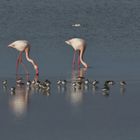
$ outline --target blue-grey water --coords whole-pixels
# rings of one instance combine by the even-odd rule
[[[138,0],[75,0],[43,0],[39,1],[35,0],[5,0],[0,2],[0,63],[1,67],[0,72],[0,80],[1,84],[0,93],[0,139],[24,140],[28,140],[32,139],[37,140],[56,140],[86,140],[103,140],[138,140],[140,136],[139,132],[140,126],[139,120],[140,116],[139,108],[140,104],[139,100],[140,68],[140,38],[140,1]],[[51,89],[47,92],[33,87],[29,88],[25,85],[16,87],[15,93],[11,93],[10,88],[16,85],[16,75],[15,71],[16,61],[19,52],[11,48],[7,48],[7,44],[20,39],[24,39],[29,41],[32,46],[30,56],[38,63],[40,74],[38,78],[41,81],[48,79],[51,81]],[[73,78],[79,76],[77,70],[73,71],[71,67],[73,54],[73,49],[64,42],[66,39],[77,37],[85,39],[87,43],[87,47],[84,58],[86,62],[90,65],[90,68],[83,72],[83,69],[80,70],[84,77],[90,81],[99,80],[98,88],[95,88],[91,85],[74,88],[71,83]],[[109,95],[104,95],[101,89],[103,88],[105,80],[114,80],[116,84],[110,87]],[[32,66],[24,58],[23,61],[28,67],[30,74],[28,79],[33,80],[35,71]],[[28,81],[21,65],[19,71],[24,82]],[[65,79],[69,82],[64,86],[57,86],[57,81]],[[124,79],[127,83],[126,87],[121,87],[118,82]],[[2,81],[6,79],[8,82],[7,86],[2,86]],[[80,24],[80,27],[73,27],[72,24]]]

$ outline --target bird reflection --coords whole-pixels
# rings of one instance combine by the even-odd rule
[[[29,102],[30,89],[25,87],[26,86],[16,86],[15,89],[14,94],[11,95],[9,99],[9,104],[11,109],[14,114],[18,117],[24,116],[26,114]]]
[[[123,97],[125,95],[126,89],[125,90],[126,82],[124,81],[120,81],[120,93]]]
[[[71,84],[68,91],[67,92],[67,97],[70,101],[72,104],[72,105],[76,105],[76,106],[81,104],[83,99],[83,93],[85,89],[84,86],[85,85],[84,82],[85,77],[84,76],[87,69],[88,68],[81,68],[77,70],[74,70],[73,68],[72,75]]]
[[[16,83],[15,87],[12,87],[11,90],[11,96],[9,96],[9,105],[11,110],[16,117],[20,118],[26,115],[28,109],[30,96],[32,93],[32,88],[28,86],[24,83],[22,78],[20,77],[19,79],[19,74],[17,78],[16,76]],[[38,79],[38,76],[36,76],[34,77],[35,81]],[[25,79],[29,81],[29,76],[28,79]]]
[[[124,96],[126,91],[125,87],[120,87],[120,93],[123,97]]]

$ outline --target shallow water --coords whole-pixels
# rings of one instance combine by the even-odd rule
[[[125,87],[121,87],[118,80],[115,78],[115,84],[110,87],[109,95],[104,95],[102,90],[104,83],[104,79],[100,80],[96,88],[90,84],[79,87],[74,88],[72,85],[72,80],[80,74],[91,81],[94,80],[90,77],[86,77],[86,72],[84,76],[79,72],[75,71],[67,80],[67,84],[63,86],[57,86],[57,80],[62,79],[62,81],[64,77],[50,77],[49,79],[51,82],[51,88],[49,92],[44,91],[37,88],[29,88],[25,85],[16,87],[16,92],[11,94],[10,88],[15,86],[15,77],[7,79],[8,83],[6,87],[2,86],[1,91],[1,100],[0,104],[1,108],[1,117],[0,121],[2,126],[1,128],[1,139],[9,139],[7,138],[15,139],[40,139],[38,138],[44,139],[48,138],[49,139],[94,139],[92,138],[99,139],[135,139],[139,138],[139,118],[140,114],[138,110],[139,102],[139,81],[135,80],[131,81],[127,81],[127,85]],[[27,81],[25,75],[21,75],[23,81]],[[39,80],[44,81],[45,80],[44,76],[39,78]],[[34,79],[34,77],[31,77],[30,80]]]
[[[8,82],[7,88],[1,85],[0,92],[0,116],[0,139],[33,139],[52,140],[56,139],[60,140],[64,139],[99,140],[103,139],[112,140],[124,139],[129,140],[136,140],[140,137],[139,130],[139,120],[140,114],[138,110],[139,104],[139,94],[140,72],[139,74],[140,65],[139,61],[140,57],[140,43],[139,39],[140,33],[140,2],[137,0],[129,1],[131,0],[110,0],[107,2],[104,0],[99,1],[95,0],[45,0],[40,1],[26,0],[22,1],[18,0],[6,0],[0,2],[0,33],[0,62],[1,66],[0,73],[0,83],[7,78]],[[17,51],[6,47],[9,43],[19,39],[28,39],[32,46],[30,55],[38,63],[40,73],[39,80],[43,81],[47,78],[52,82],[50,92],[45,92],[41,90],[27,88],[26,86],[16,88],[16,94],[11,94],[10,88],[16,85],[15,64],[18,53]],[[77,69],[73,72],[71,66],[73,54],[73,49],[63,41],[73,37],[80,37],[85,39],[87,43],[87,49],[84,56],[85,60],[90,66],[82,75],[91,81],[96,79],[100,82],[96,90],[92,85],[82,87],[75,90],[71,84],[72,79],[76,71],[76,78],[78,75]],[[111,87],[108,97],[103,95],[102,90],[105,80],[114,80],[116,84]],[[24,62],[28,67],[30,74],[29,80],[34,80],[34,71],[32,66],[23,59]],[[67,79],[69,83],[65,86],[58,87],[56,83],[60,79]],[[22,67],[20,65],[19,72],[25,83],[27,79]],[[119,81],[124,80],[128,83],[125,88],[120,87]],[[82,25],[79,27],[74,27],[71,25],[76,23]]]
[[[116,79],[114,86],[113,84],[110,88],[109,95],[105,95],[102,91],[104,80],[100,80],[100,82],[95,89],[90,83],[88,86],[84,85],[79,88],[79,87],[74,88],[72,85],[72,79],[67,79],[67,84],[65,85],[57,86],[57,80],[59,79],[50,78],[51,82],[51,88],[49,92],[44,91],[33,87],[29,88],[25,85],[21,86],[17,86],[15,93],[11,93],[10,88],[15,85],[15,79],[11,78],[12,79],[8,79],[8,83],[7,87],[2,86],[0,99],[1,113],[0,121],[1,125],[0,129],[1,135],[0,134],[1,139],[40,139],[94,139],[94,138],[99,140],[102,139],[132,139],[134,140],[140,137],[139,130],[139,118],[140,114],[138,110],[138,106],[140,105],[139,98],[139,81],[128,81],[126,87],[120,87],[119,83]],[[45,78],[40,79],[42,82]],[[20,76],[23,78],[25,76]]]

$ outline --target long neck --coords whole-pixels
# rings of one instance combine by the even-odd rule
[[[25,51],[27,61],[29,61],[33,66],[36,71],[36,74],[38,74],[38,65],[30,58],[29,54],[30,48],[26,48]]]
[[[83,50],[80,50],[80,61],[84,66],[86,69],[88,66],[85,62],[84,63],[83,56],[85,49],[81,49]]]

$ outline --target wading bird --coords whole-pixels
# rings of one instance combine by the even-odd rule
[[[77,49],[79,52],[78,60],[78,64],[79,66],[81,62],[86,69],[88,66],[84,61],[83,58],[84,53],[86,48],[86,44],[84,40],[79,38],[72,38],[72,39],[65,41],[65,43],[72,46],[74,50],[73,63],[73,67],[75,63],[75,56]]]
[[[8,47],[14,48],[20,52],[20,53],[17,59],[16,64],[16,75],[18,73],[18,69],[19,63],[22,64],[23,64],[22,61],[22,53],[25,52],[26,57],[27,61],[31,63],[33,66],[36,72],[36,76],[37,75],[39,74],[38,65],[31,59],[29,55],[30,51],[30,47],[31,47],[29,43],[27,42],[29,41],[23,40],[18,40],[8,45]],[[25,71],[28,73],[28,72],[25,65],[23,65]]]

